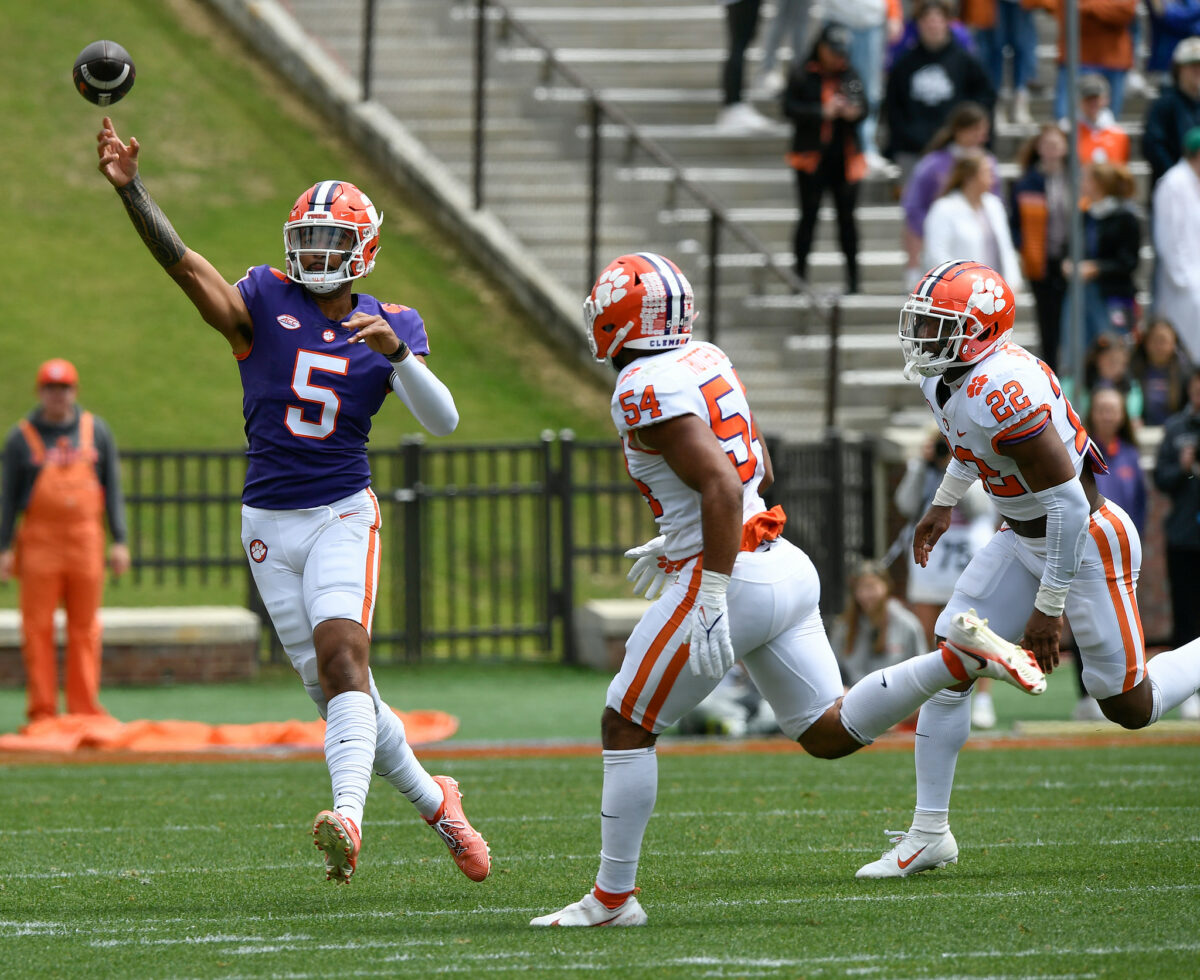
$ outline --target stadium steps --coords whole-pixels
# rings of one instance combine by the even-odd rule
[[[759,110],[779,121],[774,131],[751,137],[730,137],[713,126],[720,103],[719,75],[725,56],[724,10],[716,3],[628,0],[522,0],[511,7],[516,19],[554,49],[554,57],[626,114],[682,167],[681,177],[700,187],[760,240],[774,261],[787,269],[796,218],[794,176],[783,161],[791,133],[774,100],[756,100]],[[544,55],[514,31],[490,35],[485,186],[486,205],[566,288],[581,295],[587,287],[588,124],[585,94],[546,68]],[[372,94],[464,184],[471,185],[474,3],[378,0]],[[827,351],[823,312],[806,296],[794,296],[762,268],[762,258],[727,246],[716,271],[720,285],[719,339],[739,364],[765,431],[807,432],[822,419]],[[926,411],[917,388],[902,378],[894,325],[903,294],[902,214],[894,181],[870,177],[861,186],[859,216],[863,294],[841,299],[841,425],[876,432]],[[604,169],[599,254],[602,262],[623,251],[648,247],[676,257],[692,277],[701,311],[706,302],[708,221],[703,207],[678,187],[674,172],[631,146],[623,127],[609,122],[602,127]],[[357,80],[361,73],[362,29],[358,4],[354,15],[321,0],[291,0],[286,4],[298,23],[348,77]],[[832,209],[824,208],[808,272],[822,304],[842,286],[843,273]],[[1049,119],[1053,89],[1053,23],[1040,16],[1039,72],[1045,85],[1031,105],[1036,119]],[[1013,125],[999,116],[994,147],[1006,162],[1037,127]],[[1144,101],[1130,97],[1124,121],[1136,145]],[[1025,298],[1017,338],[1032,344],[1032,304]],[[755,43],[747,54],[747,81],[751,81],[762,53]],[[1145,200],[1146,166],[1135,164],[1140,200]],[[773,10],[769,2],[763,6],[760,40]],[[1015,176],[1016,164],[1002,162],[1001,177]]]

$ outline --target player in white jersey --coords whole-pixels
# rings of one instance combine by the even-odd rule
[[[690,285],[675,264],[657,254],[640,253],[618,257],[601,275],[584,303],[585,323],[594,356],[619,370],[611,408],[630,474],[651,507],[662,535],[627,554],[638,559],[629,577],[648,598],[658,594],[630,636],[623,665],[609,687],[601,725],[604,773],[601,801],[602,852],[594,888],[580,901],[531,921],[534,926],[643,925],[647,920],[634,889],[641,844],[654,806],[657,782],[656,737],[704,699],[738,658],[770,701],[782,730],[814,756],[833,759],[858,750],[907,716],[937,690],[981,676],[995,676],[1036,694],[1044,688],[1044,677],[1029,652],[998,638],[967,613],[953,623],[947,642],[937,651],[870,674],[842,697],[841,677],[818,611],[820,584],[809,557],[780,536],[786,519],[780,507],[767,510],[759,492],[771,484],[771,462],[754,424],[746,394],[727,355],[714,345],[691,340],[694,302]]]
[[[1141,559],[1141,543],[1130,517],[1097,491],[1094,473],[1106,467],[1050,367],[1013,342],[1014,295],[995,270],[967,259],[942,264],[925,275],[902,309],[899,331],[908,376],[920,375],[922,391],[954,455],[939,488],[914,533],[913,558],[923,565],[948,525],[951,508],[976,480],[981,480],[1005,522],[965,569],[935,628],[941,637],[952,631],[955,615],[973,607],[999,635],[1030,648],[1047,674],[1057,665],[1064,612],[1069,619],[1082,658],[1084,683],[1109,719],[1129,729],[1144,728],[1200,688],[1200,640],[1146,661],[1135,590]],[[955,762],[970,728],[969,684],[938,693],[921,710],[916,733],[917,803],[909,832],[890,832],[893,848],[857,872],[861,878],[901,877],[957,861],[958,848],[947,821]]]

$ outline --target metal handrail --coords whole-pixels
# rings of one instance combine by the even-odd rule
[[[589,202],[586,281],[590,284],[597,276],[602,157],[601,153],[602,125],[608,121],[623,130],[628,143],[670,174],[670,186],[691,196],[708,215],[708,301],[706,320],[709,340],[716,342],[719,327],[718,262],[722,232],[726,232],[761,261],[761,267],[778,279],[791,293],[809,298],[809,311],[822,320],[829,338],[829,369],[825,414],[827,426],[832,428],[837,404],[837,351],[840,296],[836,291],[823,296],[792,269],[777,264],[770,251],[752,231],[729,217],[727,210],[703,187],[687,177],[682,166],[656,141],[645,135],[625,111],[605,99],[580,74],[558,57],[553,48],[517,18],[504,0],[475,0],[473,7],[475,22],[474,42],[475,66],[472,145],[472,186],[474,210],[485,208],[484,165],[486,138],[487,23],[495,20],[503,33],[515,35],[542,54],[542,75],[556,73],[581,93],[588,106],[587,121],[590,143],[588,150]],[[376,0],[367,0],[364,11],[362,89],[364,101],[371,95],[372,58],[370,38],[374,31]]]
[[[479,110],[486,73],[485,33],[482,26],[488,19],[497,21],[502,29],[518,36],[530,47],[542,52],[542,73],[556,72],[581,92],[589,107],[589,127],[591,134],[590,158],[593,167],[598,166],[600,126],[606,120],[621,128],[629,142],[671,175],[671,183],[694,198],[709,215],[709,290],[715,294],[717,270],[716,248],[723,228],[751,252],[762,257],[763,267],[793,293],[805,295],[828,326],[833,313],[825,312],[826,304],[808,282],[789,268],[778,266],[768,249],[754,233],[728,216],[727,209],[704,188],[685,176],[683,168],[662,146],[644,134],[624,110],[606,100],[576,71],[557,56],[553,48],[517,18],[504,0],[475,0],[477,126],[483,127],[483,113]],[[589,280],[594,279],[598,271],[595,258],[599,185],[598,174],[593,173],[591,212],[589,216]],[[476,190],[476,209],[483,207],[483,137],[477,132],[473,177]],[[715,295],[710,295],[710,337],[717,324]]]

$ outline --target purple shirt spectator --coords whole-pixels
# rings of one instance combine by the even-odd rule
[[[949,147],[932,151],[922,157],[915,167],[909,180],[904,188],[901,201],[905,216],[906,226],[916,236],[923,237],[926,216],[933,203],[941,194],[950,171],[961,152]],[[992,171],[996,176],[991,191],[1001,197],[1002,189],[996,158],[989,152],[988,157],[992,165]]]
[[[1117,439],[1102,447],[1108,463],[1107,473],[1096,473],[1096,487],[1104,497],[1114,502],[1129,514],[1140,534],[1144,533],[1147,502],[1146,481],[1141,469],[1137,447],[1121,439]]]

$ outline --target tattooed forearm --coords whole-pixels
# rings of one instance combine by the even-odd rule
[[[151,197],[138,176],[117,191],[138,233],[159,264],[167,268],[179,262],[186,252],[186,247],[161,209]]]

